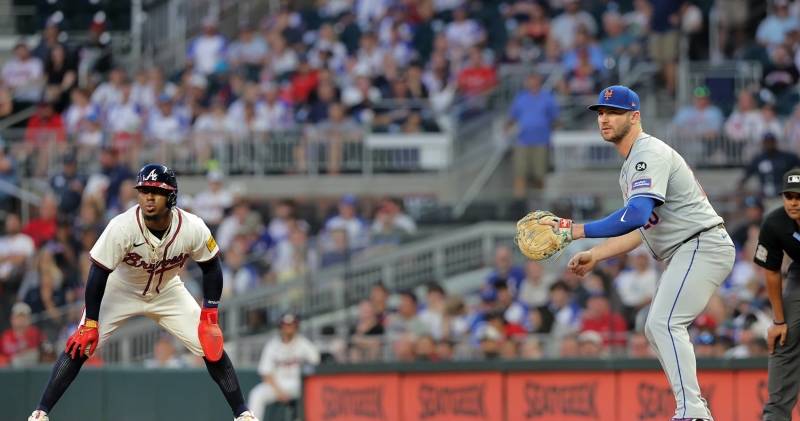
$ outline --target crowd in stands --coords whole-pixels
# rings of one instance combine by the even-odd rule
[[[647,59],[661,63],[666,91],[673,92],[680,34],[691,37],[693,55],[702,56],[701,32],[707,29],[707,9],[691,3],[665,0],[606,1],[514,1],[420,0],[372,1],[328,0],[316,11],[294,10],[285,3],[278,12],[242,29],[234,41],[220,35],[215,19],[203,20],[203,32],[189,43],[186,67],[173,74],[169,69],[142,69],[131,75],[111,59],[100,21],[92,24],[89,44],[78,47],[59,40],[59,21],[48,19],[41,44],[32,49],[22,42],[1,70],[0,118],[35,104],[37,113],[27,121],[23,141],[0,144],[0,178],[13,183],[20,173],[42,175],[47,167],[59,168],[34,218],[24,226],[15,214],[8,215],[0,242],[0,309],[9,314],[0,314],[0,366],[27,350],[49,350],[74,329],[80,308],[66,315],[56,310],[60,305],[80,302],[88,265],[87,253],[108,220],[131,206],[136,199],[133,183],[141,152],[153,144],[179,145],[205,162],[218,157],[217,145],[293,128],[329,143],[358,141],[366,123],[375,131],[414,133],[447,129],[447,119],[440,118],[456,100],[485,92],[499,83],[498,65],[522,63],[567,70],[555,89],[561,95],[592,95],[614,80],[616,68]],[[623,352],[631,356],[651,357],[641,328],[661,267],[639,250],[603,265],[583,280],[568,273],[547,273],[535,262],[514,266],[509,249],[496,249],[495,272],[482,290],[466,296],[449,295],[442,284],[432,283],[424,296],[374,286],[370,299],[359,304],[359,318],[336,358],[346,362],[379,358],[387,350],[398,359],[522,358],[601,356]],[[224,255],[225,297],[243,294],[262,285],[283,282],[335,264],[372,255],[416,236],[417,226],[398,199],[385,198],[372,207],[349,195],[310,216],[289,199],[260,208],[214,170],[208,172],[208,189],[192,198],[181,194],[178,206],[198,214],[212,229]],[[739,94],[736,107],[727,106],[716,86],[697,89],[693,106],[676,114],[675,122],[694,136],[731,139],[719,154],[735,153],[741,163],[777,157],[764,140],[771,135],[777,151],[796,152],[797,112],[791,107],[799,77],[797,67],[797,4],[776,0],[776,8],[758,26],[758,44],[747,43],[748,17],[724,12],[730,31],[723,52],[731,58],[760,59],[766,64],[762,82]],[[760,273],[752,264],[753,243],[763,208],[755,198],[747,204],[748,221],[736,232],[740,256],[729,279],[694,326],[693,335],[699,354],[722,356],[763,355],[761,339],[771,317]],[[72,152],[53,162],[37,148],[53,140]],[[86,175],[78,170],[88,151],[99,156],[100,172]],[[181,276],[198,299],[201,290],[190,264]],[[750,175],[759,173],[764,187],[777,170],[764,174],[756,162]],[[292,152],[300,163],[311,148],[305,142]],[[44,313],[50,322],[31,325],[31,316]],[[399,306],[390,309],[388,297],[397,293]],[[719,143],[709,142],[708,154],[715,154]],[[787,123],[775,121],[791,114]]]
[[[429,361],[487,359],[520,359],[618,357],[655,358],[644,334],[644,325],[664,262],[656,262],[642,246],[626,255],[600,263],[592,272],[581,278],[567,270],[548,270],[539,262],[529,261],[516,266],[511,249],[502,245],[494,251],[494,265],[481,290],[468,294],[448,294],[442,284],[435,282],[428,284],[423,296],[411,290],[401,291],[390,301],[390,292],[382,285],[373,286],[370,297],[359,304],[357,320],[352,324],[348,346],[319,345],[341,361],[357,362],[388,358]],[[772,315],[763,272],[753,262],[760,223],[764,213],[762,202],[749,196],[743,204],[744,214],[740,220],[728,220],[729,231],[737,247],[737,260],[731,273],[689,329],[698,357],[739,358],[766,356],[766,330],[771,325]]]

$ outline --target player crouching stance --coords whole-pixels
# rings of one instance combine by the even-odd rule
[[[140,170],[137,181],[138,205],[111,220],[89,253],[92,261],[86,288],[84,313],[77,331],[68,339],[66,349],[56,362],[37,408],[28,421],[49,421],[48,414],[77,376],[84,362],[102,346],[119,326],[132,316],[143,315],[150,317],[183,343],[193,354],[203,357],[210,375],[219,386],[233,412],[236,421],[258,421],[246,405],[233,365],[223,347],[223,339],[218,323],[218,306],[223,286],[219,249],[208,228],[200,218],[176,207],[178,188],[176,178],[172,170],[163,165],[149,164]],[[203,305],[201,309],[177,275],[189,258],[197,262],[203,273]]]
[[[569,270],[581,276],[592,270],[597,262],[630,252],[643,243],[653,258],[668,263],[659,281],[645,324],[645,333],[670,382],[677,404],[674,420],[713,420],[698,383],[695,357],[687,328],[706,306],[711,296],[730,273],[735,259],[734,245],[724,227],[723,220],[714,210],[685,160],[671,147],[642,130],[638,94],[624,86],[612,86],[605,89],[590,109],[597,112],[599,129],[604,140],[614,145],[625,161],[621,170],[619,184],[626,206],[604,219],[586,224],[577,224],[544,211],[533,212],[518,222],[516,242],[527,257],[536,260],[548,258],[577,238],[610,238],[592,249],[576,254],[568,264]]]

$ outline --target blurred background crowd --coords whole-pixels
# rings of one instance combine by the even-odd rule
[[[216,17],[203,18],[200,33],[188,41],[184,67],[123,67],[114,55],[108,30],[120,28],[119,11],[90,9],[90,15],[41,4],[36,19],[23,21],[22,29],[38,28],[39,42],[19,41],[0,71],[0,119],[32,111],[3,130],[0,145],[0,180],[16,187],[32,177],[50,186],[28,221],[21,219],[19,199],[0,188],[0,205],[5,213],[0,253],[0,366],[46,362],[76,327],[89,264],[88,252],[110,219],[136,204],[135,173],[146,162],[196,161],[191,170],[178,170],[179,186],[183,176],[205,176],[206,187],[195,194],[179,194],[178,206],[203,218],[223,252],[224,301],[325,270],[387,255],[436,231],[418,219],[403,197],[348,194],[324,199],[253,197],[218,164],[226,155],[255,153],[242,145],[276,145],[284,132],[300,136],[279,151],[301,173],[311,156],[319,154],[326,177],[346,172],[340,162],[360,159],[362,141],[367,134],[447,133],[458,119],[470,119],[495,110],[488,97],[503,84],[503,66],[536,66],[505,113],[522,128],[512,155],[522,155],[530,147],[550,147],[550,129],[592,129],[594,122],[562,117],[640,63],[657,65],[657,86],[643,86],[638,93],[665,104],[668,131],[698,147],[707,167],[737,169],[741,189],[725,198],[731,206],[719,208],[738,247],[737,265],[691,330],[698,356],[739,358],[766,354],[765,332],[772,318],[762,273],[752,262],[760,221],[771,206],[783,172],[800,165],[800,94],[800,3],[796,1],[704,0],[321,0],[307,8],[283,1],[269,14],[240,26],[234,38],[222,36]],[[422,287],[405,289],[374,282],[364,300],[358,300],[346,326],[318,326],[311,336],[330,361],[353,362],[390,358],[403,360],[526,359],[620,356],[653,358],[642,329],[663,266],[641,249],[601,264],[582,279],[556,265],[523,262],[517,250],[500,245],[493,250],[492,272],[479,287],[455,293],[451,282],[431,276]],[[735,87],[712,77],[692,86],[690,104],[677,104],[681,53],[696,61],[756,62],[763,70],[759,79]],[[155,341],[150,366],[168,366],[182,352],[168,339]],[[198,300],[202,293],[197,269],[189,263],[180,276]],[[247,333],[264,333],[275,326],[267,313],[254,312]],[[518,199],[528,196],[526,170],[515,168],[515,194]],[[86,41],[75,42],[65,35],[70,29],[88,30]],[[550,169],[546,163],[532,170],[539,188]],[[746,187],[752,177],[758,178],[758,188]]]

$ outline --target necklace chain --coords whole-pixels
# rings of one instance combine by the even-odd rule
[[[162,256],[161,249],[164,245],[163,239],[168,235],[171,229],[172,221],[172,212],[170,212],[170,221],[168,227],[164,233],[160,243],[157,247],[154,244],[155,237],[150,231],[145,222],[143,215],[141,215],[145,229],[144,228],[145,239],[147,240],[147,244],[150,251],[150,263],[155,264]]]

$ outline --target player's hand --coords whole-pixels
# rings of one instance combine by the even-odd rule
[[[779,346],[783,346],[785,344],[787,333],[787,325],[785,324],[780,325],[772,324],[768,330],[767,340],[768,350],[770,354],[774,353],[776,342]]]
[[[98,322],[87,318],[83,325],[79,326],[75,333],[68,339],[66,346],[65,353],[70,354],[72,359],[75,359],[77,355],[81,357],[91,357],[99,341]],[[88,347],[90,351],[86,351]]]
[[[568,266],[569,270],[574,273],[580,276],[583,276],[587,273],[593,269],[597,262],[592,255],[591,251],[584,251],[577,254],[569,261]]]

